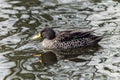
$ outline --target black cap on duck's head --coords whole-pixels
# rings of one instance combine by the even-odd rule
[[[55,38],[55,31],[51,28],[44,28],[41,32],[41,37],[44,38],[50,39],[50,40]]]
[[[52,28],[46,27],[48,28],[45,28],[39,32],[36,36],[33,37],[33,39],[44,38],[51,40],[55,38],[55,32]]]

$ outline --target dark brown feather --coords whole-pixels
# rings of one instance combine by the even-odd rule
[[[75,30],[71,31],[63,31],[59,33],[56,37],[56,41],[57,40],[61,42],[65,41],[63,42],[68,41],[75,39],[79,39],[88,37],[93,34],[90,34],[94,31],[83,32],[79,31],[73,31]]]

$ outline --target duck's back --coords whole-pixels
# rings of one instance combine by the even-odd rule
[[[76,31],[62,31],[64,32],[60,32],[53,41],[52,39],[50,43],[49,41],[50,44],[47,45],[51,45],[49,47],[49,49],[67,49],[78,48],[83,47],[92,46],[98,43],[102,38],[101,36],[98,36],[91,34],[91,31],[86,32]]]

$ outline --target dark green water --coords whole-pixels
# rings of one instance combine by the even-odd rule
[[[0,0],[0,80],[119,80],[120,78],[120,4],[120,0]],[[82,50],[66,51],[47,52],[45,53],[41,56],[34,56],[34,54],[38,54],[43,53],[43,52],[40,45],[38,46],[39,41],[31,41],[30,39],[35,33],[39,31],[43,28],[45,27],[45,25],[52,27],[56,30],[63,30],[76,29],[91,30],[95,29],[95,34],[100,35],[106,34],[103,40],[98,44],[101,46],[97,46],[92,48]],[[62,55],[62,53],[79,53],[79,55]],[[59,53],[61,55],[55,55]]]

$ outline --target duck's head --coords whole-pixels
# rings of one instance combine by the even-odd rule
[[[55,38],[55,31],[51,28],[44,28],[44,29],[40,31],[37,35],[36,35],[31,39],[37,39],[41,38],[46,39],[44,38],[51,40]]]

